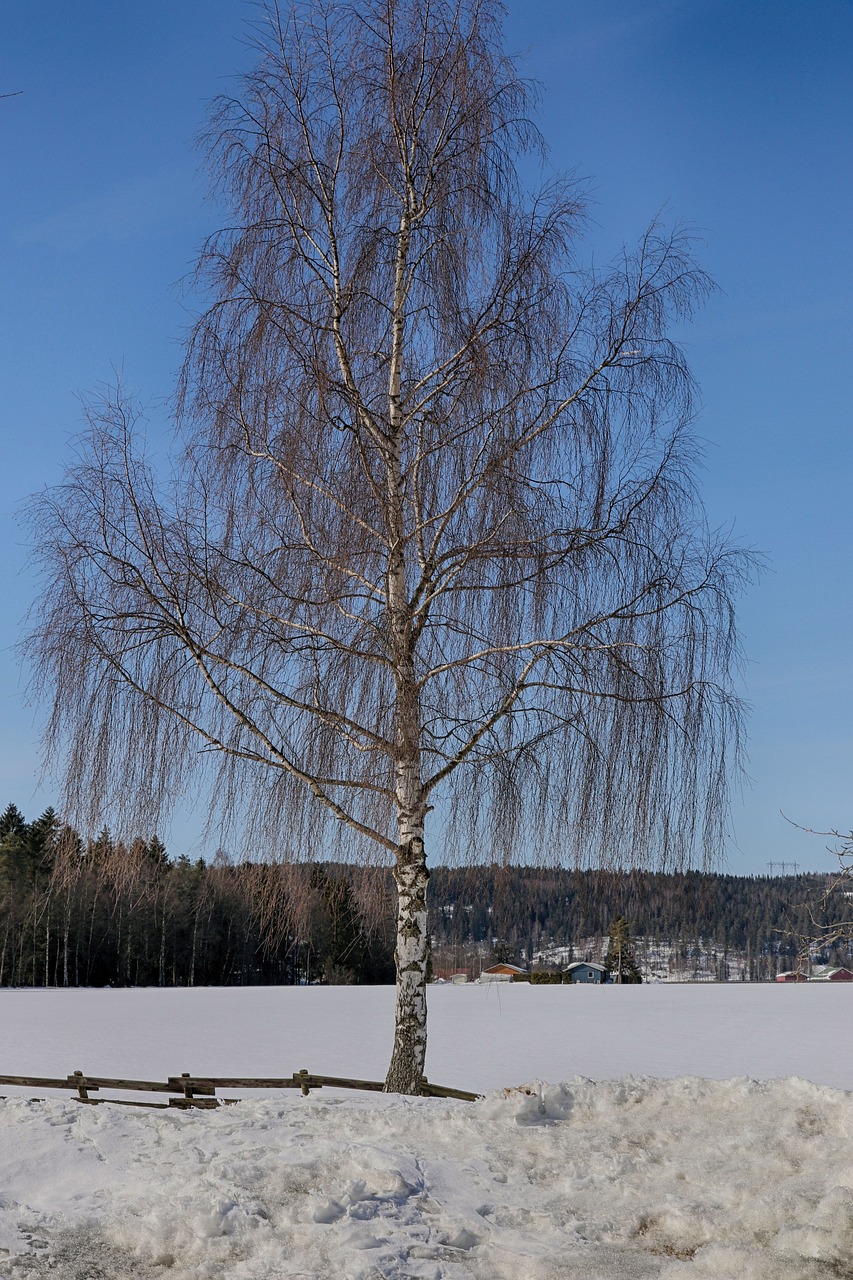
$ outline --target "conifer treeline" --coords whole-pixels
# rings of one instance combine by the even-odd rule
[[[225,985],[309,982],[393,982],[392,887],[388,873],[322,863],[294,868],[171,858],[156,837],[126,846],[104,833],[86,842],[60,823],[51,809],[31,823],[11,804],[0,817],[0,986]],[[674,944],[685,957],[702,942],[748,957],[747,977],[763,979],[792,962],[799,948],[796,934],[814,932],[808,914],[819,906],[827,876],[739,877],[733,875],[628,873],[623,875],[553,869],[485,867],[462,869],[434,868],[430,883],[431,932],[437,957],[465,947],[481,959],[493,956],[525,962],[550,947],[588,948],[590,939],[606,939],[614,919],[624,915],[637,942]],[[853,919],[853,901],[838,893],[816,919]],[[847,948],[838,948],[824,960],[840,964],[848,960]]]
[[[745,957],[749,979],[766,979],[795,961],[805,938],[816,935],[816,925],[849,920],[853,935],[853,901],[838,890],[823,901],[830,878],[826,873],[773,877],[702,873],[602,872],[557,869],[484,867],[465,871],[438,868],[432,873],[433,937],[437,947],[492,941],[504,958],[525,961],[552,947],[576,947],[582,959],[591,939],[606,940],[613,920],[621,916],[627,917],[633,937],[653,946],[670,943],[686,958],[702,944]],[[812,958],[830,963],[849,963],[850,948],[842,944],[825,953],[816,953]]]
[[[299,869],[298,883],[288,885],[277,868],[169,858],[160,840],[138,840],[128,847],[104,833],[86,842],[61,824],[51,809],[29,824],[13,804],[0,816],[0,986],[209,985],[285,984],[315,980],[339,982],[392,982],[394,974],[392,943],[381,921],[368,931],[351,876],[324,864]]]

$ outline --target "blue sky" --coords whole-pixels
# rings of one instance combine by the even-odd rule
[[[551,164],[587,179],[592,199],[588,252],[603,261],[659,214],[697,226],[705,241],[699,255],[720,289],[683,336],[703,395],[698,431],[707,443],[703,489],[711,519],[763,553],[769,569],[740,605],[746,659],[743,693],[751,704],[748,783],[735,799],[729,869],[760,874],[771,860],[827,867],[826,841],[795,830],[781,815],[813,828],[853,827],[853,700],[849,497],[853,475],[851,393],[853,6],[844,0],[510,0],[506,43],[544,90],[539,122],[551,146]],[[56,788],[38,778],[37,709],[22,706],[20,674],[12,648],[34,589],[16,516],[28,494],[57,480],[80,419],[79,396],[109,379],[117,366],[157,414],[172,388],[193,301],[178,287],[203,237],[217,225],[192,142],[211,96],[228,89],[247,58],[244,23],[254,10],[240,0],[148,0],[140,6],[105,0],[4,0],[0,24],[0,92],[24,91],[0,103],[0,256],[0,532],[3,547],[0,646],[0,805],[13,798],[30,817],[55,798]],[[170,846],[178,853],[189,828],[178,822]]]

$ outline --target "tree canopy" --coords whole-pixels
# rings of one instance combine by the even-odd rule
[[[747,567],[745,556],[708,529],[694,481],[693,380],[671,326],[689,316],[710,288],[684,232],[653,225],[606,270],[582,265],[583,198],[574,181],[550,176],[533,192],[521,181],[518,159],[545,151],[531,118],[532,92],[503,48],[497,0],[334,0],[269,8],[257,34],[257,59],[237,94],[215,105],[205,142],[215,192],[232,216],[201,251],[198,276],[210,302],[189,337],[179,399],[180,450],[167,480],[147,460],[134,406],[118,391],[89,406],[89,430],[62,485],[40,498],[33,516],[45,578],[30,644],[39,689],[53,700],[48,745],[65,752],[66,799],[74,812],[152,825],[198,773],[206,775],[216,810],[291,853],[330,847],[391,862],[399,895],[397,1032],[388,1086],[417,1090],[425,1055],[427,813],[441,805],[445,851],[491,862],[526,841],[591,863],[682,862],[714,852],[725,822],[728,769],[738,740],[733,599]]]

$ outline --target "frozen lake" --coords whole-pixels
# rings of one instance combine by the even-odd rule
[[[793,1076],[842,1089],[853,1088],[853,984],[690,984],[588,987],[587,986],[470,985],[430,987],[427,1076],[437,1082],[482,1092],[536,1078],[554,1082],[577,1076],[601,1079],[635,1076],[727,1078],[745,1076],[760,1079]],[[0,990],[3,1033],[0,1049],[0,1074],[65,1075],[78,1068],[91,1074],[160,1078],[168,1074],[285,1075],[304,1067],[316,1073],[383,1079],[391,1048],[394,995],[390,987],[255,987],[251,988]]]

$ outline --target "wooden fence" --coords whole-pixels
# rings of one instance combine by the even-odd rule
[[[241,1089],[264,1090],[299,1089],[303,1095],[324,1087],[379,1092],[385,1091],[382,1082],[318,1075],[303,1069],[288,1077],[272,1078],[265,1077],[247,1078],[182,1075],[169,1077],[164,1081],[146,1081],[90,1076],[79,1070],[64,1078],[46,1078],[4,1075],[0,1076],[0,1087],[5,1085],[29,1088],[69,1090],[79,1102],[94,1105],[106,1102],[120,1105],[152,1108],[209,1109],[238,1102],[240,1098],[221,1098],[216,1096],[217,1089]],[[430,1083],[424,1076],[419,1093],[423,1096],[474,1101],[481,1095]],[[130,1092],[175,1094],[166,1101],[144,1101],[89,1096],[103,1090]]]

